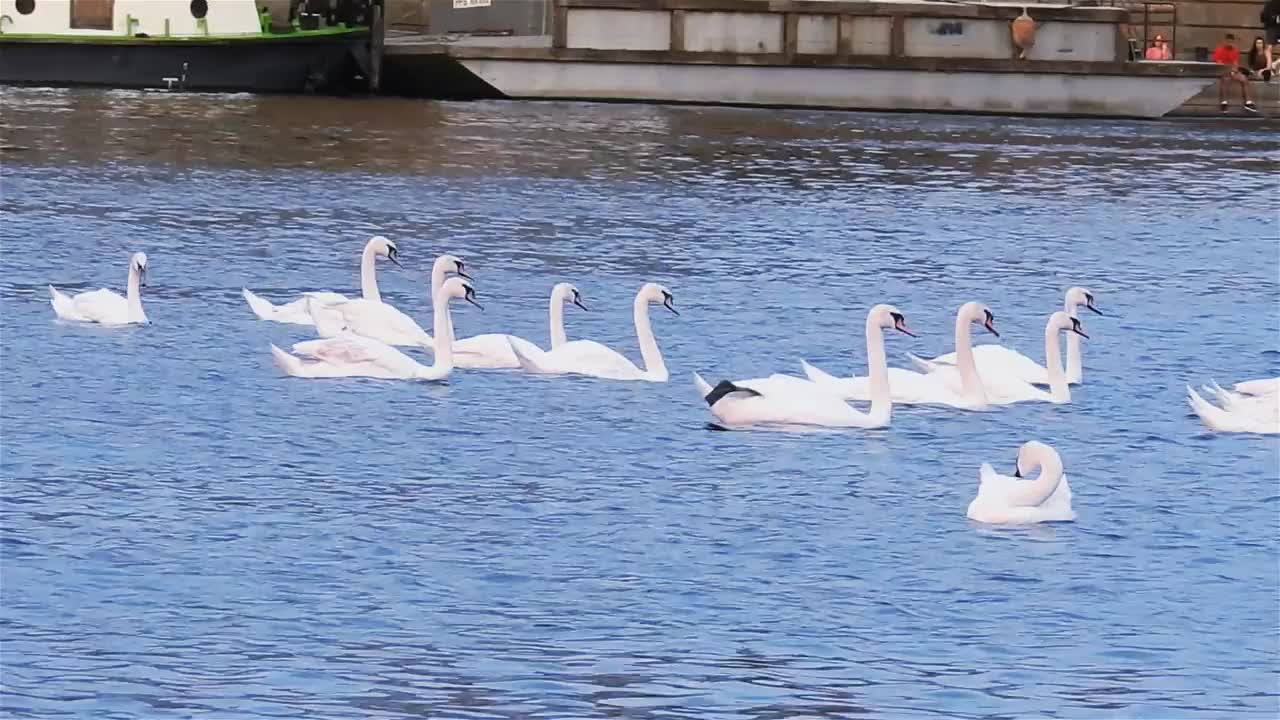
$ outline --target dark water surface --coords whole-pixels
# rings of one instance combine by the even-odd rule
[[[1280,265],[1275,136],[1242,125],[1065,121],[597,105],[330,100],[5,89],[2,104],[0,578],[0,714],[7,718],[579,718],[943,717],[948,718],[1275,718],[1280,712],[1280,464],[1276,437],[1209,434],[1186,406],[1184,386],[1280,375]],[[313,338],[312,328],[257,321],[240,296],[242,286],[280,302],[312,289],[358,293],[357,254],[374,232],[396,240],[408,270],[378,264],[384,299],[427,321],[426,275],[435,254],[454,251],[468,261],[486,311],[457,310],[460,333],[512,332],[546,345],[546,293],[561,279],[577,283],[592,311],[567,311],[568,335],[601,340],[638,360],[630,300],[646,280],[670,286],[682,314],[653,321],[673,378],[661,385],[458,370],[444,383],[288,379],[272,365],[267,346]],[[890,339],[890,362],[950,351],[954,310],[968,299],[990,304],[1008,344],[1040,359],[1045,319],[1071,284],[1090,287],[1107,317],[1086,316],[1085,382],[1066,407],[1027,402],[986,413],[899,406],[888,430],[712,433],[689,373],[720,379],[798,371],[801,357],[842,375],[865,368],[861,326],[871,304],[895,303],[922,337]],[[983,460],[1009,473],[1019,444],[1035,437],[1059,448],[1071,479],[1078,522],[1013,530],[982,527],[964,518]],[[110,330],[54,322],[46,287],[123,289],[129,253],[149,254],[148,327]]]

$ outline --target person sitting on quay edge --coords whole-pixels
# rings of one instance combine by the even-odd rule
[[[1251,76],[1258,77],[1266,79],[1270,74],[1263,75],[1267,68],[1267,62],[1265,56],[1265,52],[1266,46],[1263,38],[1260,36],[1254,38],[1253,44],[1250,49],[1248,55],[1247,67]]]
[[[1145,51],[1145,60],[1167,61],[1172,60],[1172,52],[1162,34],[1157,33],[1152,43],[1152,46]]]
[[[1219,89],[1220,109],[1222,113],[1227,113],[1229,106],[1227,98],[1228,92],[1228,83],[1234,83],[1239,85],[1244,99],[1244,107],[1246,111],[1256,114],[1257,110],[1251,98],[1248,81],[1239,66],[1240,56],[1232,33],[1227,33],[1223,41],[1214,51],[1212,57],[1214,62],[1225,66],[1223,74],[1219,80]]]
[[[1273,73],[1277,71],[1277,66],[1280,62],[1280,58],[1276,57],[1272,50],[1280,43],[1280,0],[1266,0],[1263,9],[1260,14],[1260,19],[1264,28],[1265,40],[1264,50],[1265,66],[1261,73],[1263,79],[1269,81]]]

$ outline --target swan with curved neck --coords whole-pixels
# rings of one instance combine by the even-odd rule
[[[294,352],[312,359],[308,362],[271,344],[274,362],[288,375],[307,378],[368,377],[392,379],[437,380],[448,376],[455,366],[452,348],[452,326],[449,307],[449,300],[460,299],[479,307],[472,284],[459,277],[452,277],[443,283],[433,303],[433,328],[441,342],[431,365],[423,365],[386,343],[347,331],[340,332],[330,337],[293,345]],[[321,317],[320,322],[326,322],[328,318]]]
[[[291,324],[314,325],[314,321],[308,310],[308,300],[315,300],[323,304],[331,304],[348,301],[347,296],[332,292],[308,292],[300,299],[280,305],[275,305],[243,287],[242,295],[256,316],[260,319]],[[371,238],[366,244],[361,254],[360,270],[362,299],[380,302],[381,298],[376,277],[376,259],[383,256],[399,267],[403,267],[398,260],[398,249],[394,243],[385,237],[379,235]]]
[[[393,306],[380,300],[357,299],[333,304],[310,304],[309,309],[321,337],[331,336],[325,334],[345,330],[395,346],[414,346],[433,351],[435,343],[431,335],[424,330],[410,317]],[[434,262],[431,277],[431,293],[434,298],[442,286],[448,273],[452,272],[463,278],[471,279],[464,271],[464,263],[454,255],[440,255]],[[341,320],[321,321],[314,316],[319,313],[334,314]]]
[[[149,322],[141,303],[140,287],[146,287],[147,257],[144,252],[136,252],[130,257],[126,293],[124,297],[113,291],[104,288],[68,296],[50,285],[51,305],[58,319],[109,325],[144,324]]]
[[[988,379],[997,377],[1018,380],[1038,385],[1050,385],[1047,365],[1042,364],[1020,352],[998,344],[984,344],[973,347],[975,362],[980,373]],[[1062,310],[1071,317],[1078,319],[1078,308],[1082,306],[1099,315],[1104,314],[1096,307],[1093,294],[1084,287],[1071,287],[1066,293]],[[1080,336],[1073,333],[1067,337],[1067,356],[1066,381],[1070,384],[1080,384],[1082,380],[1082,360]],[[923,359],[908,353],[908,357],[923,372],[931,372],[943,366],[955,366],[957,356],[953,352],[931,359]]]
[[[587,340],[575,340],[540,355],[528,355],[517,344],[511,346],[520,363],[521,368],[527,372],[541,374],[577,374],[607,379],[667,382],[669,374],[653,333],[649,313],[649,304],[659,304],[677,316],[672,292],[658,283],[646,283],[641,287],[633,303],[633,319],[644,366],[640,368],[619,353],[598,342]]]
[[[1055,449],[1042,442],[1032,440],[1025,443],[1020,448],[1015,464],[1015,473],[1013,477],[997,474],[989,463],[981,463],[978,493],[968,506],[967,517],[975,521],[992,524],[1022,524],[1075,520],[1077,516],[1071,505],[1072,495],[1061,458]],[[1023,480],[1037,469],[1041,471],[1035,479]]]
[[[738,426],[759,424],[878,428],[888,426],[891,419],[892,405],[884,343],[884,330],[892,329],[910,336],[916,336],[907,327],[904,315],[892,305],[878,304],[868,312],[865,327],[868,370],[871,388],[871,404],[869,412],[861,412],[813,382],[791,376],[776,374],[766,378],[732,381],[725,380],[713,387],[695,372],[694,381],[700,395],[717,419],[726,425]]]
[[[487,369],[520,368],[520,362],[512,347],[517,346],[527,357],[536,357],[547,352],[531,341],[510,334],[490,333],[454,340],[453,347],[455,366],[462,368],[483,368]],[[549,306],[549,322],[550,350],[554,350],[568,343],[564,325],[564,310],[567,303],[587,311],[579,290],[571,282],[556,283],[551,292]]]
[[[994,322],[994,314],[981,302],[968,302],[961,306],[956,315],[955,336],[958,378],[946,373],[923,373],[897,368],[888,368],[887,374],[892,402],[906,404],[939,404],[968,409],[984,409],[988,407],[988,401],[981,378],[974,364],[971,340],[971,327],[977,324],[998,337]],[[802,360],[802,367],[809,380],[846,400],[871,400],[870,377],[837,378]]]

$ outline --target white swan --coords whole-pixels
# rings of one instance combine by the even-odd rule
[[[891,305],[877,304],[868,313],[865,326],[868,370],[871,381],[871,406],[868,414],[857,410],[819,385],[800,378],[779,374],[764,378],[734,381],[723,380],[713,388],[697,372],[693,374],[695,385],[715,417],[726,425],[740,425],[763,424],[877,428],[889,425],[892,405],[889,388],[883,330],[889,328],[915,337],[907,327],[904,315]]]
[[[337,328],[377,340],[392,346],[417,346],[429,350],[434,350],[434,339],[417,322],[390,304],[381,301],[363,298],[330,304],[311,304],[307,306],[316,321],[318,334],[323,337],[330,336]],[[455,256],[446,254],[438,257],[434,262],[430,281],[432,297],[436,296],[443,285],[447,272],[453,272],[462,278],[471,279],[463,270],[464,262]],[[323,322],[314,317],[320,313],[334,313],[341,322]]]
[[[1280,434],[1280,393],[1271,393],[1256,395],[1247,395],[1240,393],[1230,393],[1215,386],[1214,390],[1220,405],[1212,404],[1187,385],[1189,405],[1207,427],[1214,431],[1265,434]]]
[[[276,322],[306,325],[314,325],[314,321],[307,310],[308,299],[313,299],[323,304],[329,304],[347,301],[347,297],[339,293],[322,291],[304,293],[303,297],[285,304],[275,305],[242,287],[242,294],[251,309],[258,318]],[[371,238],[366,244],[361,256],[361,289],[363,298],[378,302],[381,298],[376,280],[375,267],[376,257],[385,257],[398,266],[403,267],[397,258],[398,249],[392,241],[380,235]]]
[[[136,252],[131,256],[125,297],[105,288],[69,296],[50,285],[51,304],[55,314],[59,319],[108,325],[144,324],[149,322],[143,310],[139,288],[146,286],[147,256],[142,252]]]
[[[546,352],[534,343],[513,335],[497,333],[490,333],[454,340],[453,347],[455,366],[461,368],[520,368],[520,362],[511,346],[518,346],[527,357],[536,357]],[[564,327],[564,306],[568,302],[586,311],[579,291],[573,284],[562,282],[554,286],[550,295],[549,318],[550,349],[554,350],[566,344],[567,338]]]
[[[1049,392],[1019,378],[988,368],[979,368],[979,376],[989,403],[999,405],[1030,401],[1038,401],[1062,404],[1071,403],[1071,392],[1062,368],[1059,336],[1064,330],[1071,336],[1088,338],[1079,320],[1070,316],[1065,311],[1055,311],[1050,317],[1044,330],[1044,349],[1048,370]],[[939,365],[932,373],[945,378],[955,387],[963,382],[956,366]]]
[[[442,342],[430,366],[423,365],[391,346],[374,339],[348,332],[342,332],[331,337],[295,344],[293,350],[312,359],[310,363],[271,344],[273,360],[287,375],[306,378],[367,377],[394,379],[439,380],[449,375],[454,367],[450,342]],[[453,277],[443,283],[433,304],[434,329],[438,338],[451,341],[449,300],[459,298],[479,307],[472,284],[461,278]]]
[[[911,404],[940,404],[966,409],[983,410],[990,405],[981,378],[974,366],[971,342],[971,325],[980,324],[993,335],[1000,336],[994,325],[994,314],[980,302],[968,302],[961,306],[956,315],[955,334],[958,361],[956,373],[923,373],[897,368],[888,368],[888,378],[891,398],[894,403]],[[837,378],[802,360],[802,369],[810,380],[845,400],[869,400],[873,396],[869,377]]]
[[[548,374],[572,373],[607,379],[666,382],[670,377],[651,327],[648,307],[650,303],[659,303],[674,314],[679,315],[673,305],[673,296],[669,290],[660,284],[646,283],[639,290],[633,304],[633,319],[645,368],[641,369],[619,353],[598,342],[587,340],[575,340],[540,355],[528,355],[517,345],[511,345],[523,370],[531,373]]]
[[[972,347],[977,369],[985,376],[1017,379],[1028,383],[1043,385],[1050,385],[1048,368],[1022,353],[998,344],[985,344]],[[1093,294],[1084,287],[1072,287],[1066,292],[1063,311],[1072,318],[1078,318],[1078,308],[1082,305],[1097,314],[1104,314],[1095,306]],[[1080,384],[1082,380],[1082,362],[1080,337],[1073,334],[1067,337],[1067,358],[1066,379],[1069,384]],[[935,358],[926,360],[908,353],[913,363],[924,372],[930,372],[942,366],[955,366],[956,353],[952,352]]]
[[[1061,458],[1053,448],[1039,441],[1028,441],[1019,449],[1014,477],[998,475],[989,463],[981,463],[977,497],[968,505],[967,517],[978,522],[993,524],[1024,524],[1075,520],[1077,516],[1071,505],[1072,496]],[[1041,474],[1033,480],[1022,480],[1023,475],[1034,471],[1038,466]]]

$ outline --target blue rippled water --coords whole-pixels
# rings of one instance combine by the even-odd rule
[[[1275,718],[1280,712],[1277,598],[1280,593],[1280,447],[1274,437],[1211,434],[1187,408],[1184,386],[1280,375],[1280,263],[1275,139],[1244,124],[1120,123],[563,104],[443,103],[8,90],[2,132],[0,608],[2,715],[13,718],[525,718],[616,717]],[[312,289],[358,293],[357,253],[374,232],[396,239],[408,269],[378,266],[384,299],[425,320],[427,272],[436,253],[454,252],[466,259],[486,310],[454,313],[460,334],[506,331],[546,344],[545,295],[561,279],[581,287],[591,312],[567,311],[569,336],[599,339],[638,359],[629,307],[640,284],[657,280],[672,289],[681,316],[655,315],[655,329],[673,378],[660,385],[458,370],[444,384],[283,378],[267,349],[313,337],[310,328],[257,321],[239,295],[244,286],[278,302]],[[862,322],[871,304],[894,302],[922,337],[890,340],[890,362],[950,351],[954,309],[975,298],[995,310],[1005,342],[1039,358],[1045,318],[1072,284],[1090,287],[1106,317],[1086,316],[1085,381],[1066,407],[1027,402],[986,413],[897,406],[890,429],[829,432],[710,432],[690,372],[716,379],[798,371],[801,358],[842,374],[863,369]],[[964,518],[984,460],[1009,473],[1019,444],[1035,437],[1060,449],[1074,489],[1077,522],[1013,529],[983,527]],[[149,254],[148,327],[109,330],[54,322],[46,289],[122,288],[132,251]]]

